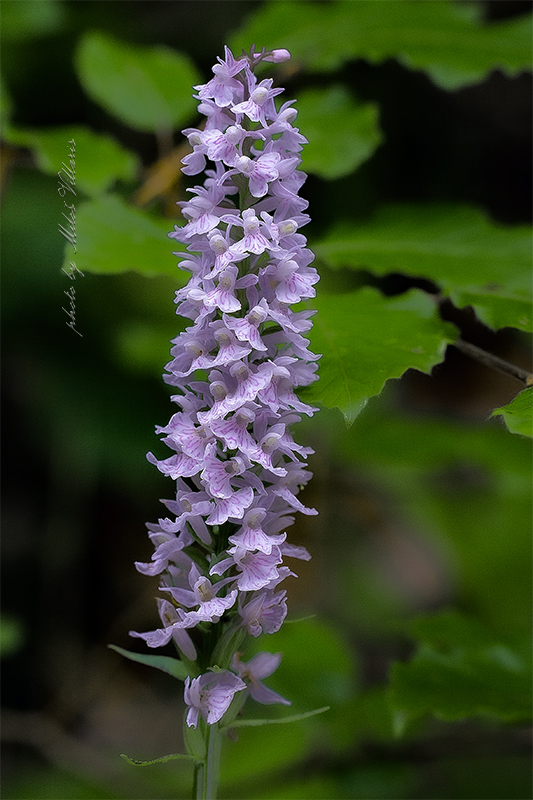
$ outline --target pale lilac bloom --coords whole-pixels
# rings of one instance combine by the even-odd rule
[[[286,705],[291,705],[291,702],[273,690],[267,687],[262,683],[262,679],[270,677],[280,664],[282,655],[281,653],[273,654],[265,652],[257,653],[249,662],[242,662],[239,657],[238,653],[235,654],[232,664],[232,668],[236,671],[239,676],[248,682],[248,689],[253,699],[262,704],[267,704],[280,703]]]
[[[282,159],[278,153],[267,153],[260,155],[256,160],[244,155],[235,161],[235,167],[237,171],[245,175],[249,180],[249,190],[252,195],[257,198],[263,197],[267,192],[269,183],[277,179],[280,174],[280,166]]]
[[[240,547],[234,547],[229,551],[230,557],[215,564],[210,570],[210,574],[222,575],[229,569],[237,567],[237,587],[240,592],[255,591],[266,587],[279,576],[278,566],[282,563],[282,556],[279,546],[274,546],[269,554],[260,551],[252,552]]]
[[[230,105],[235,100],[235,93],[241,94],[244,86],[239,81],[234,80],[234,76],[247,66],[247,60],[243,58],[236,60],[231,52],[229,48],[225,47],[225,59],[218,58],[219,63],[213,67],[214,78],[205,85],[196,86],[195,88],[199,90],[198,98],[202,100],[209,98],[213,98],[216,104],[222,107]]]
[[[268,555],[272,552],[273,547],[282,544],[286,538],[286,533],[279,535],[269,535],[263,531],[261,523],[267,515],[266,509],[258,507],[247,512],[244,518],[242,527],[233,535],[229,537],[229,542],[236,548],[252,551],[259,551]],[[232,548],[227,552],[233,552],[234,548]]]
[[[257,593],[247,603],[243,605],[241,596],[238,609],[244,626],[249,634],[255,638],[264,633],[274,634],[280,629],[287,614],[286,591],[274,593],[270,590]]]
[[[149,528],[158,528],[149,535],[155,549],[150,563],[135,562],[136,569],[143,574],[150,575],[155,575],[159,574],[168,568],[170,562],[174,562],[181,557],[183,549],[193,543],[194,539],[187,530],[183,530],[178,538],[173,532],[167,532],[160,526],[154,526],[148,525]]]
[[[278,249],[276,245],[270,241],[264,234],[261,229],[266,227],[257,217],[253,209],[249,209],[242,212],[242,220],[237,217],[227,218],[229,228],[234,225],[239,225],[243,227],[244,231],[244,237],[237,242],[231,248],[233,253],[252,254],[261,254],[267,249]]]
[[[242,518],[245,510],[252,504],[254,497],[254,492],[252,486],[248,486],[237,490],[232,494],[230,498],[214,498],[215,509],[206,520],[206,523],[210,525],[220,525],[227,521],[231,518],[234,521]]]
[[[264,80],[257,84],[254,75],[247,69],[248,85],[250,94],[247,100],[232,106],[231,110],[239,117],[244,114],[253,122],[260,122],[266,127],[266,121],[265,114],[267,111],[271,113],[274,108],[273,101],[273,97],[283,92],[283,88],[272,89],[273,79],[268,79]]]
[[[221,581],[213,585],[209,579],[200,573],[197,566],[193,563],[190,570],[188,578],[190,590],[177,587],[163,587],[165,591],[169,592],[176,603],[194,611],[196,620],[210,621],[223,615],[225,611],[233,606],[237,597],[237,591],[233,590],[227,595],[221,598],[217,597],[218,592],[230,581]],[[184,616],[184,620],[190,620],[192,616],[188,614]]]
[[[234,696],[237,692],[246,689],[246,684],[232,672],[226,670],[218,673],[212,672],[206,673],[197,678],[192,679],[188,676],[185,681],[184,699],[189,708],[186,720],[189,727],[197,727],[200,712],[205,721],[209,724],[213,724],[219,721],[230,706]]]
[[[179,408],[167,425],[155,428],[173,455],[160,461],[150,452],[147,459],[177,483],[175,499],[163,501],[169,514],[148,528],[154,551],[151,562],[136,564],[141,573],[159,576],[160,588],[170,599],[157,601],[164,628],[142,634],[131,632],[155,648],[173,640],[185,657],[196,661],[196,649],[188,631],[200,625],[194,636],[200,640],[206,630],[216,643],[217,630],[238,632],[241,627],[254,637],[279,631],[287,613],[286,592],[276,588],[293,573],[284,559],[309,559],[307,549],[288,544],[286,530],[294,521],[294,512],[317,513],[303,504],[298,494],[311,477],[305,461],[312,450],[295,442],[289,428],[304,414],[312,416],[316,409],[299,399],[295,391],[316,381],[317,356],[310,352],[306,333],[312,328],[312,310],[294,311],[291,305],[315,296],[316,270],[311,266],[313,256],[300,229],[308,223],[307,201],[298,194],[306,176],[298,167],[305,139],[294,125],[298,113],[290,100],[276,109],[276,97],[282,92],[269,77],[258,82],[253,70],[262,60],[280,63],[289,57],[287,50],[255,51],[236,59],[228,49],[213,69],[214,78],[198,88],[199,110],[206,118],[205,126],[184,130],[193,152],[184,158],[184,174],[194,175],[209,165],[203,185],[189,189],[191,197],[180,204],[185,223],[169,234],[189,250],[180,266],[191,274],[188,285],[175,292],[176,312],[191,324],[173,340],[165,381],[176,389],[171,399]],[[196,727],[200,713],[209,725],[221,719],[236,693],[246,688],[258,702],[290,702],[261,684],[279,665],[280,655],[261,653],[246,664],[234,658],[229,670],[208,661],[208,672],[186,681],[187,725]]]
[[[145,633],[138,633],[134,631],[130,631],[130,635],[134,637],[143,638],[146,642],[148,646],[153,648],[162,646],[168,643],[172,637],[181,651],[191,660],[196,660],[197,656],[195,647],[190,637],[185,628],[194,626],[185,619],[185,615],[181,614],[168,601],[161,599],[157,599],[158,610],[165,627],[157,630]]]

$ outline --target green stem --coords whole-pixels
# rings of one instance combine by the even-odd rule
[[[194,800],[216,800],[218,784],[221,744],[221,735],[218,727],[218,723],[207,726],[206,739],[206,760],[200,764],[195,769],[194,794]]]

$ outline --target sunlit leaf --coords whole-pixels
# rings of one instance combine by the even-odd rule
[[[429,713],[445,720],[456,720],[480,715],[494,717],[503,721],[527,721],[531,716],[531,681],[527,650],[522,653],[506,643],[496,639],[476,621],[455,612],[448,612],[420,619],[413,624],[413,633],[420,642],[418,650],[409,663],[396,663],[392,670],[392,702],[399,715],[401,733],[410,719]]]
[[[377,274],[398,273],[432,280],[460,307],[471,304],[484,321],[531,330],[531,232],[528,226],[505,227],[489,221],[483,213],[474,207],[427,205],[392,205],[381,208],[371,220],[340,224],[321,240],[312,245],[317,257],[331,267],[349,267],[368,270]]]
[[[96,199],[82,203],[76,208],[76,253],[73,257],[71,245],[67,245],[64,266],[67,271],[74,256],[76,265],[83,273],[113,274],[134,270],[146,276],[173,275],[177,282],[184,282],[183,273],[176,267],[177,259],[172,255],[177,243],[167,237],[173,226],[169,220],[155,218],[129,205],[117,195],[105,195]]]
[[[78,198],[80,191],[91,196],[103,193],[118,179],[129,181],[134,179],[138,166],[137,156],[124,148],[108,135],[100,134],[79,126],[37,130],[9,127],[4,138],[12,144],[29,148],[34,151],[37,166],[46,174],[57,175],[61,172],[64,182],[73,188]],[[63,189],[62,195],[65,199],[75,197],[69,189]],[[73,167],[70,160],[71,155],[74,161]],[[71,181],[67,178],[69,174],[73,176]]]
[[[196,102],[192,96],[192,85],[199,83],[200,77],[195,67],[186,55],[162,46],[149,47],[127,44],[103,33],[89,32],[81,40],[76,57],[77,72],[83,86],[92,99],[132,128],[147,132],[169,131],[180,126],[194,113]]]
[[[150,654],[142,654],[129,651],[114,645],[107,645],[111,649],[130,660],[158,669],[180,680],[184,680],[189,675],[184,663],[172,657]]]
[[[335,179],[350,173],[371,156],[382,140],[382,135],[378,125],[378,109],[374,103],[357,103],[346,88],[340,85],[330,87],[305,90],[299,93],[297,106],[298,112],[297,124],[308,140],[304,153],[304,164],[305,170],[327,179]]]
[[[319,363],[320,380],[304,391],[301,396],[308,402],[318,402],[328,407],[339,407],[350,425],[372,396],[379,394],[387,380],[400,377],[409,367],[429,372],[433,366],[443,360],[446,346],[454,337],[453,328],[441,322],[437,317],[433,301],[424,293],[414,290],[398,298],[386,298],[377,291],[368,287],[349,294],[320,296],[312,303],[318,310],[310,336],[313,351],[323,355]]]
[[[509,432],[531,437],[533,437],[533,386],[521,392],[508,404],[493,411],[492,416],[502,415]]]
[[[454,89],[483,80],[492,71],[498,68],[510,76],[531,68],[531,21],[529,16],[488,24],[481,24],[474,6],[439,0],[416,2],[409,0],[356,0],[343,0],[324,4],[312,4],[305,2],[275,2],[266,4],[253,14],[230,42],[237,51],[253,42],[260,42],[268,48],[278,47],[280,41],[307,69],[319,72],[338,70],[347,60],[364,59],[372,63],[379,63],[393,57],[409,69],[424,70],[436,84],[446,89]]]

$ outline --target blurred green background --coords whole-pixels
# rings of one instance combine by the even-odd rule
[[[183,141],[179,129],[198,122],[190,84],[204,82],[225,44],[290,47],[296,59],[276,74],[289,99],[300,99],[300,129],[310,140],[302,167],[311,174],[303,189],[314,222],[304,231],[317,252],[321,316],[343,347],[351,400],[336,395],[335,363],[325,350],[321,413],[298,427],[297,438],[316,449],[306,500],[321,516],[298,520],[288,536],[314,554],[287,589],[293,623],[253,644],[285,655],[271,686],[293,700],[294,714],[329,704],[330,712],[298,723],[241,730],[238,741],[224,743],[221,798],[492,798],[530,798],[529,678],[531,593],[531,444],[489,414],[513,400],[523,386],[446,346],[457,334],[525,369],[531,369],[527,299],[523,299],[524,228],[531,219],[531,74],[521,54],[530,50],[530,3],[518,0],[465,3],[378,0],[342,3],[234,2],[2,0],[2,268],[4,441],[2,669],[3,798],[186,798],[193,769],[179,761],[138,770],[120,761],[120,752],[143,760],[182,750],[182,688],[165,675],[121,659],[106,644],[137,650],[127,631],[154,627],[156,582],[137,574],[132,563],[151,558],[143,522],[158,519],[158,498],[171,496],[172,486],[144,458],[158,446],[152,428],[170,417],[169,392],[160,378],[171,340],[184,324],[174,316],[173,290],[184,281],[165,235],[180,218],[174,202],[186,196],[178,173]],[[76,141],[78,249],[75,257],[58,230],[63,210],[56,173],[72,136]],[[413,339],[406,360],[383,313]],[[67,327],[70,287],[74,285],[77,335]],[[74,257],[83,273],[73,283],[60,269]],[[171,47],[180,58],[149,54],[155,44]],[[444,294],[439,316],[433,311],[436,285]],[[265,716],[265,709],[249,707],[248,715]]]

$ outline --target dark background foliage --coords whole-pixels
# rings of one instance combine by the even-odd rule
[[[168,483],[144,460],[145,452],[158,447],[152,428],[169,417],[168,394],[159,377],[178,323],[173,314],[171,277],[86,274],[76,285],[77,336],[65,326],[66,287],[56,179],[36,168],[33,152],[6,139],[2,146],[3,362],[3,618],[4,798],[160,798],[189,796],[190,768],[170,764],[137,772],[117,759],[120,752],[144,759],[179,750],[181,743],[181,690],[167,677],[121,660],[105,647],[110,642],[133,649],[128,630],[147,630],[155,624],[155,583],[135,573],[133,562],[151,557],[142,522],[158,518],[158,498],[170,496]],[[291,541],[307,545],[314,557],[290,588],[291,618],[315,614],[315,620],[287,626],[273,647],[285,651],[286,670],[275,687],[295,698],[295,712],[330,704],[323,721],[242,732],[238,744],[227,743],[222,797],[395,798],[525,798],[530,796],[528,733],[522,718],[469,709],[474,688],[455,684],[460,709],[454,717],[446,699],[411,719],[400,739],[389,696],[391,663],[408,661],[425,634],[407,627],[415,615],[451,609],[484,627],[488,639],[471,658],[496,695],[507,676],[491,672],[490,637],[521,653],[530,621],[528,441],[507,432],[489,413],[512,400],[522,386],[450,348],[430,375],[410,369],[371,402],[348,433],[337,409],[324,411],[298,434],[317,449],[311,466],[317,475],[305,496],[322,514],[295,524]],[[308,235],[318,241],[339,220],[363,219],[386,203],[462,202],[485,209],[492,221],[515,227],[531,219],[531,74],[509,78],[498,70],[481,82],[449,92],[391,58],[378,65],[355,59],[338,69],[334,79],[379,106],[383,144],[355,172],[332,181],[311,174],[304,189],[314,219]],[[47,2],[39,14],[20,12],[40,4],[3,0],[2,73],[13,104],[12,124],[26,129],[78,124],[110,134],[141,158],[137,181],[123,184],[120,193],[128,200],[162,150],[154,135],[132,130],[88,98],[72,60],[80,38],[89,30],[102,30],[135,45],[163,43],[189,55],[205,80],[216,57],[249,15],[266,5],[259,2],[111,2]],[[516,328],[488,329],[472,312],[447,305],[442,312],[471,342],[528,369],[530,338]],[[480,5],[487,22],[517,18],[529,13],[529,2],[495,0]],[[392,298],[421,283],[401,274],[369,277],[363,279]],[[321,265],[326,291],[358,288],[362,274]],[[302,71],[290,78],[289,96],[330,83],[330,76]],[[478,635],[451,618],[451,638],[441,631],[443,653],[461,635],[461,652],[469,666],[468,641]],[[169,231],[176,215],[173,190],[147,211],[168,216]],[[395,678],[409,694],[409,673]]]

